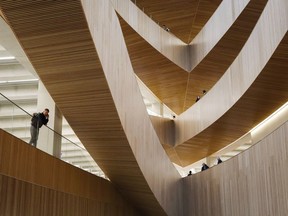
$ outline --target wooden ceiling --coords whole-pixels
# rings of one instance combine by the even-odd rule
[[[175,35],[185,43],[189,44],[192,40],[199,32],[203,27],[222,1],[223,0],[157,0],[136,0],[136,5],[141,9],[157,23],[161,26],[165,25],[165,26],[169,28],[171,33]],[[131,1],[135,2],[134,0]]]
[[[53,1],[38,2],[26,1],[0,2],[0,5],[25,52],[57,105],[81,141],[95,160],[119,191],[145,215],[167,215],[155,197],[156,191],[152,192],[142,172],[144,168],[141,170],[130,146],[121,123],[104,73],[94,45],[80,1]],[[159,144],[159,148],[150,147],[151,151],[159,149],[163,151],[164,158],[158,158],[161,152],[153,159],[160,160],[167,168],[168,164],[164,162],[166,157],[170,166],[174,168],[163,150]],[[176,170],[170,170],[169,176],[180,177]],[[161,188],[160,184],[166,184],[164,180],[154,186]],[[138,103],[143,106],[143,110],[148,117],[143,103]],[[164,170],[161,176],[165,177]],[[103,16],[108,14],[103,12]],[[170,207],[175,208],[170,203]]]
[[[164,214],[161,207],[157,203],[136,161],[123,127],[127,127],[128,122],[121,123],[115,106],[116,100],[121,104],[121,99],[110,96],[111,92],[97,54],[79,1],[46,3],[37,3],[33,1],[17,2],[11,3],[1,2],[5,13],[24,49],[48,90],[83,143],[92,154],[99,165],[123,193],[134,202],[139,209],[150,214]],[[251,0],[248,5],[229,30],[210,52],[190,74],[180,69],[156,51],[121,19],[121,23],[134,71],[159,98],[169,104],[171,108],[179,114],[189,107],[189,102],[193,103],[196,95],[200,94],[203,89],[209,90],[208,94],[215,92],[212,87],[233,63],[239,72],[245,63],[241,59],[234,63],[233,62],[246,42],[262,11],[267,1]],[[262,54],[273,54],[263,70],[258,68],[261,73],[241,98],[220,118],[191,138],[173,148],[165,145],[167,153],[174,162],[184,166],[213,153],[241,136],[287,101],[288,92],[287,61],[287,32],[284,38],[274,53],[261,43],[263,50],[254,49],[250,51],[256,54],[249,60],[252,62],[262,58]],[[233,92],[225,91],[224,84],[217,93],[221,102],[221,95],[232,98],[231,94],[240,90],[245,77],[233,82],[235,86],[227,82]],[[214,111],[223,104],[217,103],[211,106],[204,97],[196,106],[202,104],[206,110],[210,111],[209,115],[216,115]],[[143,135],[133,134],[133,139],[150,148],[145,142],[147,137],[143,136],[149,123],[143,121]],[[273,25],[269,23],[270,28],[264,29],[262,33],[271,35],[271,41],[275,41],[271,32]],[[187,87],[193,89],[198,93],[187,94]],[[139,104],[127,111],[138,112]],[[270,0],[271,4],[269,8],[275,7],[277,0]],[[140,204],[144,203],[155,211],[148,210]],[[198,118],[205,123],[206,115]],[[139,200],[139,193],[147,197]],[[145,12],[150,11],[143,5]],[[117,107],[119,113],[124,110]],[[124,118],[130,119],[128,113]],[[135,128],[136,121],[131,123]],[[126,91],[133,95],[137,93]],[[190,118],[182,121],[192,121]],[[112,51],[105,51],[111,55]],[[200,123],[194,127],[201,127]],[[128,63],[124,61],[119,65]],[[176,2],[172,1],[171,6]],[[141,5],[141,1],[136,1]]]
[[[120,19],[122,29],[125,39],[131,61],[134,71],[137,75],[146,85],[159,99],[176,113],[179,114],[183,111],[183,107],[188,76],[188,73],[173,63],[168,59],[162,55],[149,44],[140,36],[121,18]]]
[[[209,91],[225,72],[234,60],[245,43],[263,10],[268,0],[251,0],[223,37],[221,39],[197,66],[189,73],[182,69],[166,58],[141,37],[120,17],[120,21],[134,71],[137,75],[156,96],[166,105],[176,113],[180,114],[190,107],[195,103],[197,96],[203,96],[202,90]],[[192,55],[198,55],[195,51],[193,42],[192,41],[191,50]]]
[[[177,152],[178,158],[175,157],[175,153],[170,149],[167,153],[171,152],[171,158],[173,158],[175,162],[182,166],[186,166],[212,154],[228,145],[249,131],[279,108],[281,106],[288,101],[288,64],[285,63],[288,61],[288,34],[287,31],[284,37],[269,61],[253,83],[241,98],[222,116],[215,122],[195,136],[173,148]],[[217,106],[209,108],[211,113],[215,112]],[[220,97],[219,99],[219,103],[224,102]],[[223,92],[223,96],[224,98],[227,93]],[[198,103],[202,103],[201,99]]]

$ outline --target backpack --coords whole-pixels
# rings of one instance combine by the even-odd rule
[[[34,113],[31,119],[31,126],[32,124],[35,128],[39,128],[39,113]]]

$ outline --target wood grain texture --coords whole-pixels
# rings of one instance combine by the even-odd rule
[[[172,0],[168,1],[162,0],[158,1],[152,0],[137,0],[136,3],[140,9],[144,8],[144,12],[150,16],[151,15],[153,20],[159,22],[160,26],[165,25],[169,28],[171,32],[184,42],[188,44],[199,32],[205,24],[215,11],[222,1],[222,0]]]
[[[23,48],[55,102],[75,132],[97,163],[121,193],[145,215],[182,215],[180,204],[182,200],[180,176],[166,154],[162,147],[151,123],[144,104],[131,66],[118,19],[109,1],[83,1],[83,9],[80,1],[59,1],[35,3],[35,1],[30,1],[18,2],[0,2],[2,8]]]
[[[127,24],[124,20],[120,18],[122,29],[125,39],[132,65],[135,73],[141,80],[162,102],[176,113],[179,114],[183,111],[183,104],[184,104],[187,82],[189,75],[186,71],[182,69],[168,59],[156,50],[150,45]]]
[[[167,58],[183,69],[188,71],[190,67],[189,50],[186,43],[183,42],[174,35],[166,31],[157,24],[134,4],[131,0],[111,0],[113,7],[122,18],[138,33],[140,37],[145,38],[145,41],[161,53]],[[182,4],[178,4],[179,6]]]
[[[270,0],[265,9],[250,37],[247,41],[241,52],[231,66],[215,86],[198,102],[175,120],[176,135],[175,137],[177,145],[176,150],[183,161],[182,166],[186,165],[205,157],[222,148],[238,138],[250,130],[287,101],[288,97],[288,70],[286,62],[288,57],[287,52],[287,33],[288,25],[287,10],[288,12],[287,2],[283,1],[276,1]],[[277,14],[271,19],[271,14]]]
[[[223,75],[235,59],[246,42],[259,18],[268,0],[252,0],[239,2],[238,5],[230,1],[223,1],[219,9],[203,29],[192,42],[190,46],[192,72],[189,73],[185,95],[185,98],[183,110],[184,111],[191,107],[195,102],[197,96],[203,97],[203,90],[209,91]],[[228,12],[231,14],[228,19],[222,15]],[[228,8],[233,9],[229,12]],[[222,20],[221,25],[219,20]],[[213,34],[213,40],[211,37]]]
[[[257,216],[280,215],[286,215],[288,211],[288,173],[286,172],[288,164],[288,124],[287,122],[254,146],[223,163],[200,173],[187,177],[183,179],[184,187],[184,215],[191,216],[210,216],[214,215],[229,216]]]
[[[162,207],[165,211],[167,215],[182,215],[182,210],[181,206],[182,198],[182,188],[180,183],[179,174],[167,156],[161,145],[158,137],[154,129],[145,107],[128,54],[118,18],[111,5],[107,2],[103,0],[89,3],[82,1],[85,13],[92,37],[96,47],[114,101],[116,106],[121,124],[126,134],[127,140],[151,190]],[[110,14],[110,20],[104,14]],[[100,14],[96,20],[95,15]],[[108,40],[109,44],[104,43]],[[169,173],[165,172],[169,169]]]
[[[0,129],[0,215],[55,215],[83,215],[85,211],[89,215],[112,215],[118,214],[123,215],[138,215],[135,209],[124,200],[119,193],[110,182],[106,180],[91,174],[53,157],[46,153],[39,150],[19,139]]]
[[[0,16],[4,19],[5,19],[3,14],[1,10],[1,7],[0,10]]]
[[[157,44],[168,43],[167,38],[153,37],[152,30],[148,32],[146,30],[146,35],[142,34],[139,28],[134,27],[134,22],[137,18],[134,13],[129,13],[129,20],[125,15],[120,21],[134,71],[137,75],[158,98],[176,113],[180,114],[194,104],[197,96],[202,96],[202,90],[209,91],[221,77],[234,60],[245,43],[257,21],[267,1],[268,0],[243,0],[235,2],[230,0],[224,0],[211,18],[192,42],[191,44],[186,46],[187,49],[185,53],[189,60],[189,69],[185,71],[173,62],[178,57],[183,58],[183,54],[180,55],[172,49],[159,50],[155,45],[147,43],[151,37]],[[137,22],[137,26],[149,25],[146,20]],[[174,59],[166,59],[168,50],[174,57]]]

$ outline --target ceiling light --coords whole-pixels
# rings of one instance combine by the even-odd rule
[[[8,56],[4,57],[0,57],[0,60],[14,60],[16,58],[13,56]]]

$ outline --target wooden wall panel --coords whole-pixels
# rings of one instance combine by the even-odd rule
[[[91,174],[53,157],[46,153],[39,150],[19,139],[0,129],[0,215],[6,216],[15,215],[50,215],[87,215],[121,215],[138,215],[137,211],[121,197],[119,193],[109,181]]]
[[[175,58],[179,57],[184,58],[179,53],[166,49],[161,50],[154,44],[161,45],[163,43],[167,43],[167,39],[152,36],[153,31],[146,31],[142,35],[140,26],[144,26],[149,24],[148,20],[144,22],[137,22],[137,27],[134,20],[138,20],[135,11],[135,6],[130,8],[129,12],[121,10],[122,6],[114,5],[116,11],[120,11],[124,19],[120,18],[122,29],[134,71],[137,75],[158,98],[177,114],[181,114],[193,104],[198,95],[202,97],[202,90],[210,90],[221,77],[234,60],[245,43],[257,21],[267,1],[268,0],[246,0],[238,1],[224,0],[211,18],[192,42],[192,43],[186,46],[186,51],[185,56],[189,56],[189,69],[184,70],[175,64],[173,59],[166,58],[168,51]],[[153,38],[155,44],[149,43],[149,38]],[[143,15],[142,11],[138,12]],[[175,49],[178,46],[174,45]]]
[[[280,1],[270,0],[247,42],[236,59],[231,66],[214,87],[198,102],[175,120],[176,135],[175,137],[177,145],[176,150],[183,161],[182,165],[186,165],[205,157],[222,148],[240,137],[267,117],[288,100],[288,81],[287,66],[286,62],[288,57],[287,50],[288,8],[284,0]],[[275,15],[272,19],[271,14]]]
[[[22,46],[42,81],[65,117],[90,154],[120,192],[145,215],[182,215],[181,204],[182,200],[181,179],[179,174],[167,156],[159,141],[148,115],[134,74],[129,59],[118,18],[109,1],[82,1],[83,5],[78,1],[53,1],[37,3],[30,1],[0,2],[1,6]]]
[[[152,46],[150,45],[121,18],[119,18],[131,61],[135,73],[141,80],[162,102],[176,113],[180,114],[183,110],[183,106],[185,99],[186,88],[189,75],[186,71],[182,69],[168,59],[160,53]],[[165,41],[163,38],[163,42]]]
[[[120,121],[134,155],[145,178],[156,198],[165,211],[167,215],[182,215],[182,210],[181,206],[182,198],[182,194],[179,174],[167,156],[161,145],[158,137],[154,129],[148,114],[141,95],[128,54],[118,18],[111,5],[107,2],[103,0],[88,3],[82,0],[84,10],[95,45],[112,95],[117,109]],[[100,14],[96,20],[94,14]],[[110,15],[108,20],[106,13]],[[165,173],[168,169],[170,173]],[[105,41],[109,41],[108,45]]]
[[[24,216],[69,216],[96,216],[109,216],[122,215],[124,216],[129,215],[133,216],[138,214],[133,209],[127,208],[120,203],[103,202],[96,199],[91,199],[67,193],[61,192],[20,180],[0,174],[0,196],[1,200],[0,205],[0,216],[15,216],[19,215]]]
[[[174,35],[167,32],[153,21],[153,20],[140,10],[132,1],[128,0],[111,0],[113,7],[126,22],[143,38],[153,47],[159,52],[167,58],[183,69],[188,71],[190,67],[189,62],[188,48],[185,43],[180,40]],[[184,6],[180,4],[182,3],[178,3],[179,6]]]
[[[155,22],[159,22],[161,26],[164,24],[170,29],[172,33],[176,35],[181,40],[188,44],[197,34],[202,28],[211,16],[222,1],[223,0],[213,0],[215,1],[207,0],[172,0],[168,1],[162,0],[158,1],[152,0],[137,0],[136,3],[139,8],[144,8],[145,13],[152,16],[152,18]]]
[[[288,211],[288,172],[286,172],[288,164],[288,124],[287,122],[261,141],[242,153],[223,163],[200,173],[187,177],[183,179],[184,187],[184,215],[191,216],[210,216],[214,215],[229,216],[253,216],[286,215]]]
[[[157,137],[158,136],[161,143],[167,145],[171,145],[173,146],[175,142],[174,126],[174,122],[173,119],[164,118],[150,115],[150,118],[156,133],[157,133]]]
[[[209,91],[223,75],[231,65],[248,39],[260,16],[268,0],[251,0],[249,1],[244,1],[235,5],[234,6],[234,1],[223,1],[221,5],[214,15],[204,28],[190,44],[191,62],[192,67],[188,78],[183,109],[184,111],[191,107],[195,102],[197,96],[203,97],[203,90]],[[231,6],[230,17],[228,18],[222,15],[229,11]]]

